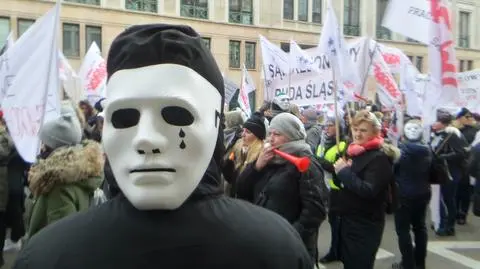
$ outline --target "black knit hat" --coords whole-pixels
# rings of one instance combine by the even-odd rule
[[[456,118],[457,119],[458,119],[465,116],[472,115],[471,111],[464,107],[457,113]]]
[[[163,64],[176,64],[185,66],[190,68],[206,79],[217,89],[221,96],[221,105],[223,108],[224,100],[224,86],[223,77],[213,56],[210,51],[204,44],[200,35],[189,26],[179,25],[155,24],[148,24],[144,25],[138,25],[130,27],[118,35],[112,43],[108,54],[107,65],[107,80],[116,72],[125,69],[132,69],[154,65]],[[221,122],[220,126],[213,158],[218,166],[221,163],[225,148],[223,144],[223,125]],[[223,110],[221,110],[219,119],[223,120]],[[159,80],[159,85],[163,82]]]
[[[259,114],[255,113],[244,123],[243,127],[247,129],[251,132],[258,138],[261,140],[264,140],[266,136],[266,130],[265,121],[264,117]]]
[[[191,68],[207,80],[218,90],[222,97],[222,106],[224,102],[224,86],[223,77],[211,52],[204,44],[200,35],[189,26],[179,25],[155,24],[148,24],[144,25],[138,25],[130,27],[123,32],[113,41],[108,55],[107,64],[107,69],[108,79],[117,71],[124,69],[131,69],[166,63],[182,65]]]

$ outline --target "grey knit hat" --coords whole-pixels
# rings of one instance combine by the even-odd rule
[[[76,111],[70,102],[62,102],[61,113],[60,117],[58,118],[44,123],[39,133],[40,138],[43,143],[52,149],[56,149],[63,146],[71,146],[76,145],[80,143],[82,138],[82,129],[79,120],[76,115]]]
[[[306,136],[306,132],[303,123],[295,116],[289,113],[280,113],[274,117],[270,123],[269,130],[273,129],[279,132],[283,135],[287,137],[290,141],[305,140]]]

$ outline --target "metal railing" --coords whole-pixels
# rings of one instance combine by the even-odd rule
[[[377,28],[376,35],[377,39],[391,40],[391,38],[392,34],[390,30],[386,28],[381,26],[377,26]]]
[[[193,5],[182,4],[181,7],[180,12],[181,16],[188,17],[198,18],[203,19],[208,19],[208,6],[206,7],[197,6]]]
[[[99,5],[100,5],[100,0],[65,0],[65,2],[79,3],[82,4]]]
[[[148,12],[157,13],[158,9],[158,5],[157,0],[126,0],[125,5],[126,5],[126,9],[131,10],[141,11]]]
[[[229,14],[229,21],[230,23],[249,24],[253,24],[253,16],[252,12],[242,12],[230,11]]]
[[[344,35],[355,36],[360,36],[360,26],[358,25],[348,25],[344,24],[343,28],[344,32]]]
[[[468,35],[465,36],[461,35],[458,38],[458,46],[462,48],[470,48],[470,39]]]

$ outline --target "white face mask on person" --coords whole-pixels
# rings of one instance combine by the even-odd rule
[[[422,139],[423,133],[423,127],[420,123],[414,122],[407,122],[404,127],[404,134],[407,139],[411,141],[419,141]]]
[[[196,188],[203,177],[213,155],[220,126],[221,96],[217,89],[208,81],[195,71],[185,66],[173,64],[160,64],[138,68],[121,70],[114,73],[108,81],[107,101],[103,131],[103,145],[119,187],[130,202],[137,208],[142,210],[161,209],[176,209],[184,203]]]

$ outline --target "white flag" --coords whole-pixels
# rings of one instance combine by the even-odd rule
[[[101,52],[98,46],[94,41],[92,43],[86,54],[83,62],[79,70],[78,74],[82,83],[84,91],[84,94],[92,105],[96,103],[100,99],[106,96],[106,82],[107,78],[106,67],[106,62],[101,55]]]
[[[255,88],[254,85],[250,84],[251,82],[247,81],[249,76],[246,68],[243,64],[242,71],[242,81],[240,89],[238,96],[238,103],[240,107],[249,118],[251,115],[251,107],[248,96],[248,93],[254,91]]]
[[[394,32],[396,32],[423,43],[428,44],[430,41],[428,37],[430,16],[430,0],[390,0],[383,17],[382,26],[387,28]]]
[[[57,38],[60,8],[61,4],[57,2],[56,6],[36,21],[4,55],[0,56],[0,86],[7,93],[2,101],[2,106],[7,125],[18,152],[25,161],[31,163],[35,162],[40,146],[40,141],[38,134],[43,122],[58,117],[60,105],[57,93],[59,88],[58,57]]]
[[[343,36],[330,0],[328,0],[327,14],[320,39],[318,49],[326,52],[332,62],[333,68],[337,82],[337,89],[346,91],[347,99],[353,99],[354,93],[358,92],[362,85],[362,83],[356,70],[354,67],[349,55],[349,48],[346,43]]]
[[[0,49],[0,55],[1,55],[6,52],[7,49],[8,51],[8,48],[12,47],[14,43],[13,32],[10,32],[5,41],[5,42],[4,46]]]
[[[452,33],[452,29],[450,13],[445,0],[430,0],[432,17],[430,29],[429,56],[429,66],[431,77],[432,88],[436,88],[437,90],[432,97],[432,101],[437,105],[443,105],[459,98],[458,89],[458,82],[456,76],[457,69],[456,65],[455,44]]]

